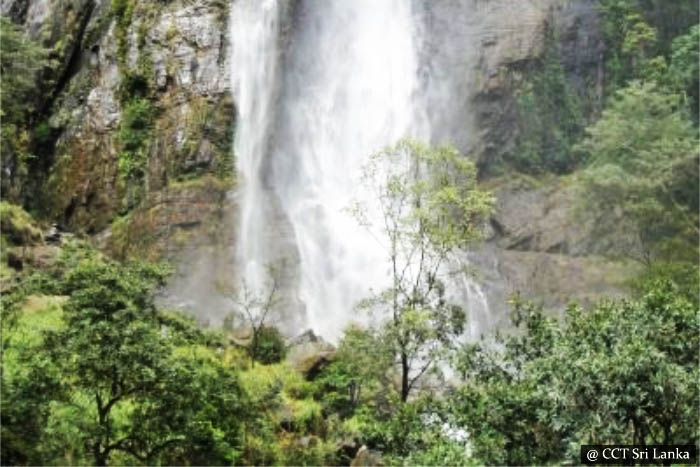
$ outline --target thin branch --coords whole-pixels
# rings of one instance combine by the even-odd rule
[[[409,390],[413,388],[414,383],[424,374],[433,362],[431,361],[433,360],[429,360],[423,368],[419,371],[417,375],[409,381],[409,385],[408,386]]]

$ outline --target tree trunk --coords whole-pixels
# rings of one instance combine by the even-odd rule
[[[401,402],[404,403],[406,402],[409,394],[409,370],[408,357],[406,353],[402,351],[401,356],[402,375],[401,396]]]
[[[97,442],[94,445],[93,449],[93,453],[95,460],[95,465],[101,467],[107,466],[107,458],[106,453],[102,452],[100,448],[100,444],[101,443]]]

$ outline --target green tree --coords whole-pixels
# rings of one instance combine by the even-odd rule
[[[649,59],[656,56],[657,30],[648,24],[637,2],[630,0],[602,0],[599,5],[602,19],[602,31],[607,45],[606,58],[607,77],[606,90],[609,94],[613,93],[628,81],[640,77],[643,68]]]
[[[700,6],[696,0],[675,0],[670,2],[665,0],[636,0],[647,21],[657,30],[658,42],[656,46],[655,54],[667,57],[668,56],[675,38],[686,33],[690,27],[697,25],[700,12]]]
[[[540,389],[550,387],[552,375],[536,366],[554,349],[556,329],[555,322],[544,315],[541,309],[516,298],[512,303],[513,307],[511,321],[517,332],[513,335],[496,335],[494,341],[465,345],[459,353],[457,369],[465,381],[450,400],[451,408],[455,415],[455,424],[462,427],[472,435],[470,439],[474,457],[489,465],[518,465],[545,464],[559,460],[566,451],[566,427],[557,425],[553,402],[546,392]]]
[[[698,421],[696,415],[698,404],[698,347],[691,342],[698,336],[697,309],[680,295],[676,286],[668,281],[656,281],[641,299],[635,301],[605,302],[587,312],[579,307],[570,307],[566,320],[567,325],[562,338],[544,363],[545,367],[557,373],[549,390],[564,396],[557,400],[558,410],[564,414],[564,422],[575,428],[575,438],[584,443],[659,444],[696,444],[698,440]]]
[[[0,460],[3,465],[43,464],[37,449],[36,441],[40,440],[50,416],[50,408],[45,398],[61,398],[65,396],[60,385],[60,374],[48,355],[36,352],[37,345],[30,334],[23,330],[20,321],[24,305],[29,295],[40,290],[38,276],[32,276],[21,281],[11,289],[3,291],[1,304],[2,348],[0,355],[0,431],[1,442]]]
[[[23,29],[5,17],[0,17],[0,28],[3,53],[0,59],[0,71],[3,85],[0,94],[1,113],[5,123],[21,124],[25,122],[30,115],[36,111],[37,97],[35,92],[40,72],[50,64],[48,57],[50,51],[28,37]]]
[[[461,307],[451,303],[446,299],[444,277],[465,272],[459,263],[458,252],[481,238],[483,220],[492,208],[493,200],[490,194],[477,188],[474,163],[447,146],[432,148],[417,141],[403,140],[373,155],[364,172],[363,184],[374,194],[379,208],[380,218],[374,225],[368,219],[366,206],[355,206],[354,212],[360,222],[368,228],[386,251],[389,263],[391,284],[389,288],[363,301],[361,307],[378,313],[384,320],[381,326],[382,338],[395,357],[401,381],[401,401],[406,402],[417,381],[441,359],[463,329],[465,314]]]
[[[388,394],[382,393],[382,389],[389,386],[387,373],[392,365],[392,356],[391,349],[387,348],[378,332],[372,329],[363,329],[354,325],[345,329],[343,336],[338,345],[334,360],[328,365],[314,381],[318,394],[327,412],[337,414],[342,418],[351,417],[362,405],[376,407],[376,401],[379,397],[387,399]]]
[[[15,444],[34,443],[37,447],[28,459],[33,463],[58,463],[72,442],[77,457],[101,466],[111,462],[125,464],[231,464],[238,458],[242,445],[241,428],[248,418],[247,396],[239,384],[237,374],[210,350],[202,333],[183,320],[164,315],[156,310],[153,303],[153,293],[164,277],[163,268],[134,263],[123,265],[106,260],[90,250],[69,248],[69,255],[61,262],[67,270],[59,279],[58,292],[71,297],[63,306],[61,326],[45,330],[39,343],[25,352],[22,358],[25,378],[14,378],[8,391],[21,409],[16,416],[29,415],[39,430],[9,431],[20,438]],[[36,386],[44,389],[27,392]]]
[[[0,126],[0,168],[3,172],[2,191],[5,199],[18,197],[20,188],[19,180],[27,175],[29,161],[34,157],[31,150],[31,135],[30,128],[36,116],[40,93],[37,89],[42,71],[52,66],[53,62],[49,58],[50,51],[28,37],[20,26],[16,25],[5,17],[0,17],[0,45],[2,52],[0,59],[0,118],[2,122]]]
[[[500,345],[484,343],[465,347],[458,368],[467,381],[451,399],[452,408],[460,425],[471,433],[475,456],[488,464],[528,465],[567,461],[578,462],[580,444],[696,444],[699,436],[696,409],[700,401],[698,390],[697,308],[669,280],[657,280],[646,285],[644,295],[635,300],[605,301],[587,311],[573,304],[568,309],[563,322],[545,315],[540,308],[519,301],[515,303],[513,320],[518,332],[500,339]]]
[[[232,329],[235,321],[242,323],[251,331],[251,341],[248,347],[248,352],[251,358],[251,362],[259,361],[266,364],[278,362],[283,359],[286,352],[284,341],[279,331],[271,324],[280,319],[280,313],[283,302],[280,296],[281,275],[285,266],[284,261],[277,265],[266,265],[266,278],[260,289],[253,289],[244,279],[241,283],[237,292],[229,295],[233,302],[234,310],[226,317],[225,322],[226,327]]]
[[[249,350],[250,357],[264,364],[271,364],[280,362],[285,358],[286,352],[286,346],[284,338],[278,329],[273,326],[263,326],[258,329],[253,337]]]
[[[679,107],[679,96],[665,91],[652,83],[633,82],[627,87],[619,91],[599,120],[586,130],[587,136],[577,147],[592,163],[581,176],[586,189],[582,199],[584,207],[599,214],[596,227],[610,241],[606,252],[624,255],[647,264],[657,259],[688,258],[694,255],[698,233],[697,222],[698,176],[698,140],[691,123]]]
[[[361,411],[360,418],[364,424],[364,436],[367,443],[380,451],[390,464],[427,465],[463,465],[467,462],[465,439],[464,435],[450,435],[446,424],[448,420],[445,416],[448,412],[441,401],[429,395],[422,394],[415,399],[400,405],[388,416],[367,410]]]
[[[631,80],[651,77],[668,63],[676,52],[678,47],[676,41],[684,35],[692,36],[694,28],[697,28],[699,5],[695,0],[676,0],[671,2],[663,0],[600,0],[599,5],[602,21],[602,31],[606,44],[606,65],[607,69],[606,90],[608,95],[613,96],[615,91],[624,86]],[[697,50],[697,39],[693,45],[689,36],[686,45]],[[697,66],[697,55],[687,64]],[[694,95],[698,89],[692,89]]]
[[[210,462],[214,459],[229,462],[235,461],[238,425],[243,412],[244,396],[235,375],[221,367],[200,368],[197,363],[173,356],[173,339],[162,326],[152,302],[153,291],[163,277],[162,271],[138,264],[124,267],[97,259],[80,261],[66,277],[65,286],[71,293],[71,298],[64,310],[66,329],[46,335],[46,345],[57,362],[63,362],[62,372],[71,376],[72,389],[92,395],[95,416],[91,427],[84,435],[97,465],[105,465],[115,449],[124,452],[143,462],[153,462],[162,453],[171,456],[179,449],[187,452],[186,459]],[[119,422],[115,414],[121,410],[129,414]]]
[[[700,87],[700,25],[694,25],[687,34],[677,37],[673,42],[668,77],[669,84],[672,89],[687,96],[691,113],[697,123],[700,104],[700,97],[699,93]]]

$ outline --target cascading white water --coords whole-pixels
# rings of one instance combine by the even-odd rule
[[[388,257],[379,242],[346,211],[353,201],[366,201],[371,207],[370,196],[358,185],[361,169],[373,153],[405,136],[429,141],[431,134],[428,117],[429,99],[425,89],[426,70],[418,58],[423,46],[422,27],[411,7],[411,0],[343,0],[296,3],[292,27],[282,21],[289,3],[271,0],[236,0],[233,5],[231,26],[233,87],[239,115],[234,148],[240,180],[240,223],[238,245],[238,272],[257,289],[264,281],[264,264],[292,258],[296,277],[286,292],[306,308],[306,325],[328,338],[334,339],[349,321],[363,319],[352,311],[357,302],[388,284]]]
[[[346,210],[355,199],[369,201],[358,185],[361,169],[372,153],[404,136],[419,137],[417,125],[419,111],[417,87],[418,60],[416,56],[415,35],[409,0],[354,0],[312,3],[313,8],[303,11],[304,23],[291,50],[287,78],[284,85],[284,97],[274,176],[281,203],[293,226],[300,255],[300,298],[306,305],[310,324],[325,336],[334,336],[349,320],[361,318],[351,312],[355,304],[369,295],[369,287],[382,288],[387,284],[388,265],[386,252]]]
[[[274,117],[274,98],[279,67],[278,58],[278,43],[280,24],[280,2],[276,0],[237,0],[232,11],[230,24],[231,29],[233,80],[232,86],[236,101],[238,113],[234,150],[242,185],[239,202],[240,216],[237,244],[237,261],[239,269],[237,276],[241,276],[254,287],[264,281],[265,243],[260,236],[265,228],[266,216],[262,215],[266,198],[262,184],[261,168],[268,146],[268,136]]]

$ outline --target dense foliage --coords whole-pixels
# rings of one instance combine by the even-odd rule
[[[578,462],[579,444],[696,444],[700,434],[696,412],[700,400],[698,390],[697,308],[668,280],[649,282],[642,296],[637,300],[605,301],[588,311],[574,305],[568,308],[563,324],[545,315],[542,310],[528,303],[516,302],[512,322],[522,332],[498,340],[503,351],[481,344],[464,347],[458,367],[467,382],[452,399],[459,423],[470,429],[475,455],[489,464],[517,465],[569,461]]]
[[[388,463],[430,465],[521,465],[578,462],[580,444],[626,444],[697,443],[700,433],[695,411],[700,401],[697,384],[699,356],[696,344],[698,332],[696,291],[684,291],[673,282],[660,276],[644,282],[636,299],[605,300],[587,309],[571,304],[562,322],[531,303],[514,299],[512,315],[513,330],[506,335],[463,346],[456,354],[455,369],[463,382],[437,398],[435,390],[444,384],[436,377],[407,401],[401,401],[399,380],[391,377],[392,359],[374,330],[348,329],[340,343],[335,361],[314,381],[327,414],[340,420],[340,433],[358,437],[369,446],[380,451]]]
[[[654,83],[633,82],[627,87],[619,91],[599,120],[587,130],[587,136],[578,146],[591,162],[583,176],[586,192],[586,205],[600,213],[596,228],[605,233],[612,243],[608,251],[627,256],[648,264],[658,259],[688,259],[697,255],[698,221],[698,143],[696,131],[679,108],[679,96],[668,92]]]
[[[45,140],[49,129],[44,125],[38,125],[34,133],[31,129],[35,126],[40,104],[38,90],[44,71],[55,63],[50,59],[50,50],[28,37],[23,29],[2,16],[0,20],[0,44],[2,51],[0,58],[0,117],[2,122],[0,126],[0,168],[3,174],[2,181],[2,194],[5,199],[18,199],[21,189],[20,182],[28,175],[30,162],[37,157],[36,146]]]
[[[505,155],[505,161],[523,172],[536,174],[544,172],[569,173],[578,165],[578,159],[572,146],[581,133],[585,124],[584,100],[569,82],[561,61],[560,52],[554,44],[554,39],[548,38],[552,43],[545,53],[540,66],[536,69],[518,92],[517,99],[517,110],[518,132],[514,148]]]
[[[516,128],[514,146],[503,155],[505,164],[519,171],[534,174],[546,172],[561,174],[570,173],[586,164],[588,153],[575,150],[576,143],[581,139],[585,125],[597,119],[601,111],[616,99],[620,90],[636,80],[657,84],[661,91],[677,98],[686,118],[698,119],[698,2],[686,0],[667,2],[652,0],[601,0],[598,5],[601,33],[605,42],[604,64],[606,73],[598,75],[598,82],[574,85],[571,70],[565,70],[562,59],[561,31],[551,28],[545,36],[545,52],[539,62],[525,71],[525,78],[516,93]]]
[[[232,463],[239,457],[241,448],[240,427],[247,415],[246,398],[236,373],[211,356],[197,352],[197,346],[206,344],[206,337],[188,322],[156,312],[152,300],[153,289],[164,277],[162,268],[139,264],[119,265],[106,260],[89,250],[79,248],[66,254],[61,274],[43,279],[32,291],[70,297],[55,309],[42,312],[50,316],[51,326],[31,331],[31,339],[25,338],[27,330],[17,327],[25,312],[16,306],[4,309],[3,408],[2,413],[3,461],[13,464],[82,463],[105,465],[108,461],[123,463]]]

